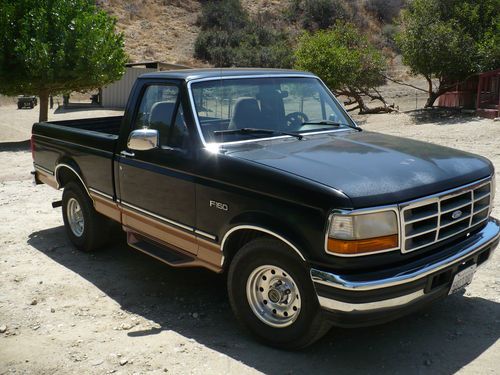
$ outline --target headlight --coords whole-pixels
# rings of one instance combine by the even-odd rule
[[[330,218],[330,225],[328,229],[326,248],[327,252],[337,255],[360,255],[368,253],[391,250],[398,248],[399,241],[398,236],[398,219],[395,211],[390,210],[380,212],[351,214],[332,214]]]

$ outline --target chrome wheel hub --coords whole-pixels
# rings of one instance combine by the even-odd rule
[[[67,217],[69,226],[73,234],[77,237],[81,237],[84,231],[84,219],[80,204],[75,198],[69,198],[67,205]]]
[[[263,322],[271,326],[280,328],[289,326],[298,318],[301,306],[301,298],[296,284],[292,277],[282,269],[278,267],[270,265],[265,265],[257,268],[248,277],[246,289],[248,302],[255,315]]]

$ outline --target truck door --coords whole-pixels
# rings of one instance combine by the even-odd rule
[[[189,149],[189,135],[184,120],[184,113],[180,98],[180,87],[174,84],[165,84],[153,83],[143,87],[142,98],[132,117],[130,130],[145,128],[156,129],[159,133],[159,148],[143,151],[129,150],[125,141],[117,152],[118,170],[118,180],[117,189],[122,210],[122,224],[137,233],[142,234],[161,243],[196,254],[197,246],[194,234],[195,218],[195,188],[194,179],[190,173],[192,158]]]

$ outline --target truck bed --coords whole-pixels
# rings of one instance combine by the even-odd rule
[[[84,176],[86,185],[109,195],[114,196],[113,167],[113,158],[123,116],[107,117],[35,123],[32,130],[35,168],[41,168],[54,173],[57,165],[67,164],[67,160],[71,160],[75,165],[70,165]]]
[[[56,121],[46,122],[43,124],[49,124],[76,129],[84,130],[108,134],[115,135],[119,135],[120,127],[123,116],[114,116],[112,117],[104,117],[96,118],[80,119],[72,120]]]

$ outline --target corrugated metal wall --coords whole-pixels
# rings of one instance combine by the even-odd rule
[[[101,102],[103,107],[121,108],[125,108],[130,92],[137,77],[142,74],[157,71],[157,69],[143,68],[131,68],[127,67],[123,76],[120,80],[113,83],[108,86],[102,88],[102,97]]]

